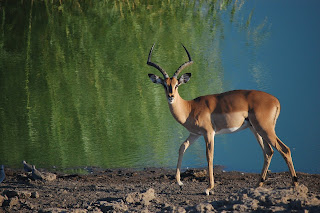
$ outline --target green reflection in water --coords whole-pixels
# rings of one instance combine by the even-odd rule
[[[161,65],[170,75],[187,59],[180,42],[186,45],[195,62],[187,71],[193,73],[192,80],[187,86],[181,86],[180,93],[186,99],[191,99],[201,95],[224,91],[224,72],[221,60],[221,43],[224,39],[225,25],[234,27],[241,31],[253,32],[259,44],[259,36],[264,36],[268,32],[263,32],[264,26],[250,27],[254,12],[247,14],[240,12],[245,1],[138,1],[118,1],[1,1],[0,72],[1,82],[0,125],[0,163],[14,167],[18,167],[23,159],[42,167],[56,166],[62,168],[76,167],[89,165],[107,168],[116,167],[137,167],[158,166],[171,167],[175,165],[178,147],[186,135],[185,130],[176,123],[169,112],[163,91],[148,80],[147,73],[158,72],[146,65],[148,51],[153,43],[157,43],[153,56],[153,61]]]

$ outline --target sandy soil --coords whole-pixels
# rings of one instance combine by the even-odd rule
[[[260,175],[237,172],[224,172],[220,169],[215,169],[215,186],[213,195],[207,196],[203,193],[207,185],[206,170],[202,169],[187,170],[182,174],[183,188],[178,187],[174,179],[175,170],[152,168],[141,170],[118,169],[112,170],[103,170],[93,167],[92,174],[84,175],[55,173],[56,177],[49,181],[35,180],[30,173],[24,172],[23,170],[5,169],[6,179],[0,185],[0,212],[143,212],[261,212],[320,212],[320,174],[312,174],[298,173],[299,187],[295,188],[291,187],[291,180],[288,173],[270,173],[264,187],[254,188]]]

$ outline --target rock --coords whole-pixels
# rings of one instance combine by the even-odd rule
[[[9,206],[10,210],[13,206],[18,206],[19,204],[19,198],[18,197],[14,197],[10,199]]]
[[[32,178],[35,180],[51,181],[52,181],[56,179],[56,174],[51,173],[47,172],[40,172],[40,171],[36,169],[34,165],[32,165]]]
[[[13,197],[7,200],[4,200],[4,203],[3,201],[2,206],[9,209],[10,211],[14,206],[18,206],[19,204],[19,198],[17,197]]]
[[[186,210],[182,207],[178,207],[177,210],[178,213],[186,213]]]
[[[98,206],[102,212],[108,212],[112,211],[119,212],[124,212],[128,210],[128,209],[127,205],[122,201],[124,200],[121,200],[117,201],[111,201],[113,202],[101,201],[99,202]]]
[[[9,198],[15,197],[18,196],[18,192],[13,190],[4,190],[3,195],[5,195]]]
[[[1,195],[0,196],[0,208],[5,200],[5,197]]]
[[[196,208],[197,212],[213,212],[214,210],[213,206],[211,204],[207,203],[201,203],[197,205]]]
[[[131,204],[132,203],[138,203],[145,206],[149,205],[151,200],[155,199],[155,194],[154,189],[151,188],[146,191],[141,193],[133,192],[135,193],[129,193],[124,199],[127,203]]]
[[[141,193],[141,203],[144,205],[149,205],[150,201],[154,199],[155,198],[155,194],[154,189],[151,188],[146,191],[147,192]]]
[[[28,191],[19,191],[18,193],[18,197],[23,199],[30,198],[32,193]]]
[[[125,197],[125,201],[130,204],[133,203],[137,202],[136,201],[135,199],[136,195],[135,193],[131,193],[129,194]]]
[[[30,197],[33,198],[39,198],[39,193],[37,192],[32,192]]]
[[[198,178],[202,177],[206,177],[207,175],[207,170],[201,170],[203,171],[195,172],[194,171],[194,176]]]
[[[56,180],[56,176],[57,178],[56,174],[50,173],[48,172],[44,172],[43,175],[43,179],[46,181],[51,181]]]
[[[44,179],[42,173],[35,168],[35,165],[32,165],[32,178],[35,180],[43,180]]]
[[[32,166],[29,164],[24,160],[22,161],[24,168],[24,170],[27,172],[32,172]]]

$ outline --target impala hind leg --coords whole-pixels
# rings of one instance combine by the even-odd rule
[[[288,146],[286,146],[277,136],[276,139],[277,143],[276,143],[275,147],[280,153],[286,162],[287,164],[292,177],[293,185],[295,186],[299,185],[298,184],[296,173],[294,168],[292,159],[291,152]]]
[[[284,144],[277,136],[275,132],[275,127],[276,121],[279,115],[279,106],[277,106],[272,109],[267,109],[264,107],[268,105],[262,105],[256,107],[255,111],[249,115],[249,119],[252,126],[257,133],[262,137],[263,141],[267,143],[273,147],[281,154],[285,161],[289,169],[293,182],[294,186],[298,185],[296,173],[293,165],[290,148]]]
[[[263,186],[264,182],[266,179],[267,172],[272,158],[274,152],[270,144],[263,140],[261,136],[255,131],[253,127],[250,127],[250,129],[253,133],[257,140],[259,144],[262,149],[264,157],[264,162],[263,167],[261,173],[260,179],[258,182],[257,187],[259,187]]]
[[[183,184],[180,179],[180,173],[182,161],[184,153],[190,145],[194,143],[195,140],[199,138],[199,135],[195,135],[190,133],[189,137],[186,140],[186,141],[181,144],[179,151],[179,155],[177,164],[176,175],[176,180],[179,185],[182,186]]]
[[[285,161],[288,167],[292,178],[293,183],[294,187],[298,185],[296,173],[294,168],[291,153],[290,148],[283,143],[276,135],[273,129],[272,131],[271,131],[267,132],[264,134],[258,133],[261,135],[262,135],[263,140],[270,144],[273,147],[281,154]]]

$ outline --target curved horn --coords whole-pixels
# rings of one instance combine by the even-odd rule
[[[182,45],[184,48],[188,56],[189,61],[186,62],[180,66],[174,74],[173,77],[177,78],[180,72],[186,67],[192,64],[193,62],[189,53],[184,45],[182,43]]]
[[[157,69],[163,74],[164,78],[169,78],[169,75],[165,72],[167,71],[165,71],[158,65],[150,61],[151,59],[153,49],[155,45],[155,43],[154,43],[149,53],[148,59],[147,61],[147,65],[155,67]]]

